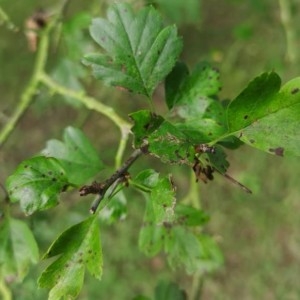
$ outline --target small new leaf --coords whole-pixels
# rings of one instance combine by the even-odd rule
[[[80,223],[75,225],[68,229],[59,236],[56,241],[52,244],[43,258],[45,259],[58,256],[58,257],[41,275],[38,281],[39,287],[51,289],[49,296],[49,300],[57,300],[68,297],[75,298],[79,293],[83,284],[85,269],[86,267],[92,275],[100,280],[102,273],[102,256],[99,232],[99,228],[96,216],[93,216]]]
[[[21,208],[28,216],[38,210],[43,210],[48,209],[58,204],[58,196],[69,184],[64,170],[57,159],[50,157],[39,156],[24,161],[18,166],[16,170],[6,181],[6,185],[11,202],[20,202]]]
[[[27,224],[19,220],[11,218],[7,215],[0,224],[0,277],[5,279],[6,278],[11,281],[13,279],[17,281],[21,281],[25,276],[28,272],[30,265],[37,262],[39,257],[39,253],[37,244],[32,233],[28,227]]]
[[[182,47],[181,39],[178,38],[176,27],[174,26],[163,27],[161,18],[153,7],[146,7],[135,14],[129,4],[125,3],[120,3],[111,6],[108,11],[107,16],[107,20],[100,18],[94,19],[90,28],[90,32],[93,39],[105,50],[107,54],[96,54],[86,55],[84,59],[85,63],[92,66],[95,77],[110,85],[122,87],[131,91],[145,95],[150,99],[153,92],[156,87],[172,69],[176,62]]]
[[[75,185],[80,185],[86,183],[87,180],[94,176],[103,169],[103,164],[99,157],[99,155],[96,150],[82,131],[76,128],[71,127],[67,127],[64,131],[63,139],[64,141],[62,142],[58,140],[52,140],[48,141],[46,147],[42,152],[43,155],[51,157],[57,158],[66,172],[68,179],[68,181]]]

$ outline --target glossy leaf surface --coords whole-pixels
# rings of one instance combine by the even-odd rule
[[[295,78],[280,88],[281,81],[278,75],[273,72],[265,73],[254,79],[240,95],[229,105],[227,114],[229,134],[234,134],[244,142],[251,146],[279,156],[300,155],[300,143],[299,135],[300,125],[299,121],[300,113],[300,78]]]

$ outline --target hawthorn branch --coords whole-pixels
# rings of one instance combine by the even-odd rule
[[[90,212],[94,215],[102,199],[104,198],[107,191],[111,186],[114,190],[117,186],[119,184],[125,181],[128,175],[128,170],[133,163],[144,153],[144,148],[140,148],[135,150],[120,168],[107,179],[103,182],[100,183],[94,182],[90,185],[86,185],[80,188],[79,192],[81,196],[85,196],[89,194],[96,194],[98,195],[91,207]]]

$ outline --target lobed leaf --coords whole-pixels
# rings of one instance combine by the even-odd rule
[[[102,256],[99,232],[99,228],[96,215],[84,220],[84,221],[69,228],[58,237],[49,248],[43,258],[45,259],[57,256],[57,259],[46,268],[41,275],[38,281],[39,287],[51,289],[49,296],[49,300],[57,300],[69,297],[75,298],[79,293],[83,284],[85,269],[86,267],[92,275],[100,280],[102,273]]]
[[[225,111],[221,103],[215,98],[221,87],[219,79],[219,72],[206,63],[198,64],[194,69],[190,75],[187,68],[183,63],[178,63],[173,70],[168,76],[166,82],[166,99],[168,106],[171,110],[170,115],[170,121],[178,128],[194,143],[207,143],[217,138],[225,133],[227,129]]]
[[[167,121],[164,121],[158,129],[157,129],[147,138],[148,142],[148,149],[149,153],[160,158],[164,162],[179,164],[185,164],[192,165],[194,161],[194,156],[195,152],[194,149],[193,144],[181,130]]]
[[[82,131],[76,128],[72,127],[67,127],[64,131],[63,140],[65,141],[62,142],[58,140],[52,140],[48,141],[46,147],[42,152],[43,155],[53,157],[58,159],[65,171],[69,181],[73,184],[78,185],[85,183],[89,179],[97,174],[101,170],[103,169],[103,164],[99,157],[99,155],[96,150]]]
[[[107,20],[100,18],[94,19],[90,28],[90,33],[93,39],[105,50],[107,54],[95,54],[87,55],[83,58],[85,63],[92,66],[95,77],[110,85],[122,87],[134,92],[143,94],[150,98],[154,90],[158,84],[172,69],[182,48],[182,44],[177,35],[177,29],[173,26],[163,27],[161,18],[153,7],[146,7],[135,14],[129,4],[125,3],[119,3],[110,7],[107,14]]]
[[[170,265],[175,268],[181,266],[179,265],[184,265],[187,272],[192,273],[198,271],[202,272],[211,271],[222,265],[223,261],[222,255],[219,249],[211,237],[207,237],[202,234],[196,234],[192,232],[181,226],[176,226],[178,227],[174,227],[169,236],[167,236],[165,243],[165,250],[168,254],[168,260]]]
[[[227,111],[228,126],[229,130],[228,134],[232,134],[236,136],[244,142],[251,146],[279,156],[300,155],[300,142],[299,133],[300,127],[299,123],[300,109],[300,78],[295,78],[280,88],[281,81],[278,75],[273,72],[265,73],[254,79],[240,95],[234,100],[230,104]]]
[[[21,209],[27,214],[29,215],[38,210],[43,210],[48,209],[58,204],[58,196],[69,184],[64,170],[57,159],[50,157],[38,156],[24,161],[19,165],[14,173],[10,176],[8,178],[6,182],[6,187],[9,193],[10,201],[15,202],[20,202]]]
[[[140,174],[132,181],[137,183],[141,186],[144,182],[148,189],[147,202],[143,225],[140,231],[139,240],[139,247],[146,255],[153,256],[163,250],[168,254],[168,260],[171,266],[175,267],[183,265],[189,273],[198,270],[204,271],[208,270],[210,266],[219,266],[221,262],[214,253],[218,250],[213,253],[209,253],[202,241],[202,234],[196,230],[197,226],[201,226],[207,222],[208,218],[205,213],[190,206],[182,205],[182,204],[175,206],[175,193],[172,183],[166,178],[160,178],[154,177],[154,173],[147,170]],[[217,247],[211,241],[212,247]],[[151,178],[148,182],[147,175]],[[193,231],[188,228],[193,226]]]
[[[155,114],[147,110],[142,110],[133,113],[128,116],[132,119],[133,123],[134,121],[134,125],[131,129],[134,135],[134,144],[135,148],[141,147],[142,145],[145,141],[148,136],[161,125],[164,120],[161,116]]]
[[[31,231],[25,222],[6,216],[5,217],[0,224],[0,277],[10,279],[14,278],[18,281],[22,280],[28,272],[30,265],[37,262],[39,258],[39,252],[37,244],[33,235]]]

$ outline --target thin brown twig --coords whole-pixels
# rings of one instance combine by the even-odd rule
[[[135,150],[120,168],[107,179],[103,182],[100,183],[94,182],[90,185],[86,185],[80,188],[79,192],[81,196],[85,196],[89,194],[97,194],[97,197],[90,208],[90,212],[94,214],[96,211],[101,201],[104,197],[107,191],[110,187],[114,185],[114,189],[120,183],[125,181],[128,173],[128,170],[133,163],[144,153],[143,148],[140,148]]]

